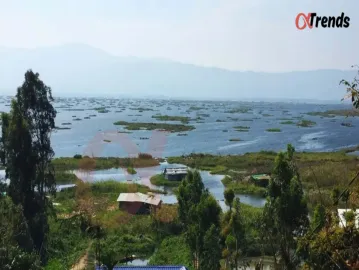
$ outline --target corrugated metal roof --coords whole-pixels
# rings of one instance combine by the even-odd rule
[[[137,192],[138,193],[121,193],[118,198],[117,201],[120,202],[140,202],[155,205],[159,205],[161,201],[160,196],[157,195],[152,193],[150,194],[145,194]]]
[[[187,170],[189,170],[185,167],[181,167],[179,168],[166,168],[166,170],[165,168],[166,174],[187,174]]]
[[[118,267],[114,267],[113,270],[134,270],[138,269],[143,270],[141,269],[154,270],[187,270],[187,268],[183,266],[116,266]],[[97,266],[95,269],[98,270],[102,270],[107,268]]]

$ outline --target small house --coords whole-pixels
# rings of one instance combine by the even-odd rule
[[[138,193],[121,193],[118,198],[117,201],[119,204],[119,209],[125,210],[126,211],[131,214],[148,214],[153,210],[159,209],[161,207],[162,201],[159,195],[151,193],[145,194],[137,192]]]
[[[165,168],[164,172],[163,172],[165,179],[169,180],[170,181],[180,181],[186,177],[187,175],[187,168],[185,167],[181,167],[177,168]]]
[[[270,178],[271,179],[269,175],[265,174],[254,174],[256,175],[251,175],[250,179],[250,183],[251,182],[256,185],[262,187],[267,187],[269,183]]]

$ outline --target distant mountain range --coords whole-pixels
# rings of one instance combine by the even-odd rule
[[[328,100],[339,101],[345,93],[345,88],[338,85],[341,79],[351,80],[355,75],[355,71],[331,70],[299,71],[280,73],[246,72],[204,67],[160,59],[145,59],[134,57],[122,57],[114,56],[103,51],[86,45],[63,45],[65,46],[33,49],[18,49],[0,48],[0,93],[12,95],[23,80],[23,75],[28,68],[39,73],[46,84],[52,87],[55,96],[90,96],[163,97],[199,99],[248,100],[293,100],[297,99],[316,100]]]

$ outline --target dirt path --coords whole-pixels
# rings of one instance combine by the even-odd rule
[[[88,254],[90,247],[91,249],[92,242],[90,242],[90,243],[84,255],[85,256],[83,256],[79,259],[77,263],[72,266],[71,270],[82,270],[86,269],[86,268],[88,261]]]

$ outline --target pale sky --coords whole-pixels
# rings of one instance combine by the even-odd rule
[[[204,66],[212,66],[235,70],[267,71],[271,72],[328,68],[349,69],[352,64],[359,64],[359,0],[217,0],[129,0],[125,1],[119,0],[0,0],[0,46],[8,47],[31,48],[59,45],[71,43],[81,43],[102,49],[114,55],[163,58]],[[338,16],[343,12],[350,17],[350,27],[335,29],[330,28],[299,31],[295,26],[295,16],[301,12],[315,12],[320,16]]]

